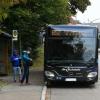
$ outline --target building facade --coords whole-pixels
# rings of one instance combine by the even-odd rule
[[[7,75],[9,72],[9,57],[8,52],[9,48],[9,44],[11,40],[11,35],[7,34],[9,33],[0,32],[0,75]]]

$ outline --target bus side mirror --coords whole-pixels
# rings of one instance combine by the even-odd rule
[[[100,32],[98,35],[98,39],[100,40]]]

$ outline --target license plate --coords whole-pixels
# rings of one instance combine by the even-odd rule
[[[76,78],[66,78],[65,81],[68,81],[70,82],[73,81],[71,82],[75,81],[73,82],[77,81]]]

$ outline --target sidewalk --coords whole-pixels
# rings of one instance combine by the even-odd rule
[[[26,85],[20,86],[20,83],[17,82],[15,83],[12,82],[12,76],[5,77],[1,77],[0,79],[2,79],[8,82],[8,85],[3,87],[0,91],[0,99],[5,100],[19,100],[17,99],[22,100],[40,100],[43,86],[43,77],[42,70],[38,70],[34,69],[35,70],[31,70],[30,73],[30,79],[31,85]]]

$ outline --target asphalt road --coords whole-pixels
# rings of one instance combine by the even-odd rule
[[[48,88],[47,91],[47,93],[46,100],[100,100],[100,73],[99,74],[99,81],[93,86],[87,86],[80,84],[82,85],[74,84],[69,85],[71,84],[67,85],[69,84],[65,85],[61,84],[56,86],[57,85]],[[100,68],[99,71],[100,72]],[[100,60],[99,61],[100,63]]]

